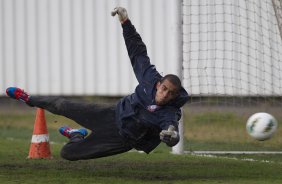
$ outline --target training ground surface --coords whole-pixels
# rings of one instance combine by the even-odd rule
[[[84,183],[203,183],[251,183],[258,184],[262,183],[269,184],[282,183],[282,157],[280,154],[268,155],[259,154],[237,155],[209,155],[196,155],[192,154],[178,155],[171,154],[169,148],[162,144],[149,155],[134,151],[116,156],[92,160],[71,162],[61,159],[59,155],[60,149],[67,140],[57,132],[58,127],[67,124],[73,126],[78,126],[65,118],[48,113],[46,113],[46,117],[51,143],[50,141],[53,159],[49,160],[42,159],[38,160],[31,160],[27,159],[34,121],[35,115],[35,109],[27,107],[17,102],[4,101],[0,99],[0,183],[6,184],[23,183],[71,184]],[[185,116],[185,150],[190,152],[199,151],[282,151],[281,130],[279,130],[271,140],[262,142],[256,141],[252,139],[246,134],[245,127],[245,121],[248,116],[257,110],[234,107],[214,107],[188,106],[184,108]],[[281,123],[279,113],[277,118]]]

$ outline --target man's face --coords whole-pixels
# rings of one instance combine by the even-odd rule
[[[156,91],[155,101],[157,105],[164,105],[166,104],[177,97],[179,93],[177,87],[168,80],[164,80],[161,84],[161,82],[158,82],[156,86],[157,92]]]

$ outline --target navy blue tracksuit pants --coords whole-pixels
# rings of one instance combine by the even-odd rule
[[[92,103],[80,102],[69,100],[59,97],[53,97],[31,96],[28,103],[29,105],[45,109],[50,112],[55,114],[64,116],[74,121],[80,125],[92,131],[91,134],[84,139],[76,140],[69,139],[71,140],[61,149],[61,156],[68,160],[72,160],[89,159],[96,158],[113,155],[129,151],[132,147],[126,143],[124,139],[119,133],[115,118],[115,110],[116,106],[114,105],[110,106],[93,104]]]

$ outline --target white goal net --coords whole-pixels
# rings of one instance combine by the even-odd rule
[[[282,96],[282,43],[277,18],[274,7],[271,0],[184,0],[183,15],[184,23],[183,28],[184,44],[183,53],[184,61],[183,65],[184,69],[184,85],[189,91],[191,96]]]
[[[231,123],[231,119],[236,119],[237,123],[242,123],[241,130],[226,133],[226,138],[231,142],[236,139],[241,143],[248,139],[243,126],[248,116],[253,113],[260,111],[265,111],[269,112],[275,116],[280,116],[281,112],[282,96],[282,25],[281,0],[183,0],[183,84],[191,96],[191,100],[188,104],[189,112],[185,112],[186,119],[200,123],[194,127],[185,121],[185,126],[190,126],[188,130],[184,133],[189,136],[189,144],[193,144],[193,140],[198,140],[204,142],[208,142],[211,138],[221,143],[224,132],[217,129],[212,125],[213,121],[217,125],[222,122],[228,128],[232,129]],[[200,135],[196,133],[206,120],[208,129],[204,131]],[[200,116],[196,117],[195,113],[205,113],[209,113],[212,117]],[[228,112],[220,115],[211,113],[214,111],[221,112],[225,110]],[[237,119],[233,117],[234,112],[238,115]]]

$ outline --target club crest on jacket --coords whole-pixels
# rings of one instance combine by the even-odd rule
[[[147,105],[147,110],[151,112],[153,112],[159,108],[159,106],[157,105],[149,105],[148,107]]]

